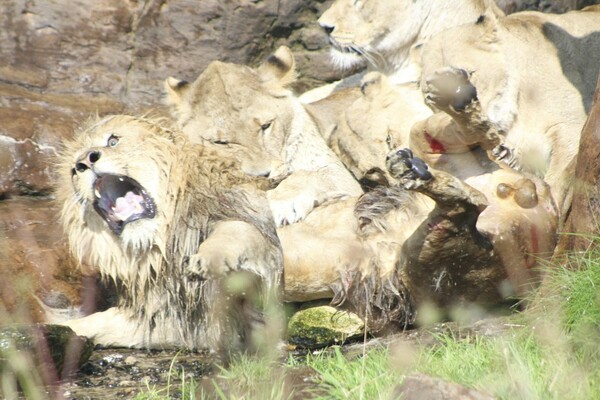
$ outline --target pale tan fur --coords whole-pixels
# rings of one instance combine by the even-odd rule
[[[194,142],[212,142],[220,145],[223,151],[236,157],[241,163],[242,169],[250,175],[263,176],[282,181],[277,187],[267,193],[275,221],[278,226],[303,220],[314,207],[327,201],[348,196],[356,196],[362,193],[360,186],[325,143],[315,122],[295,96],[286,87],[295,77],[294,57],[288,47],[281,47],[261,65],[255,69],[244,66],[213,61],[193,84],[186,84],[172,77],[166,80],[167,99],[182,131]]]
[[[276,312],[269,313],[270,303],[277,300],[282,270],[282,254],[267,201],[262,192],[256,191],[235,160],[223,157],[206,146],[192,144],[179,132],[162,121],[140,117],[110,116],[91,123],[66,142],[58,169],[57,197],[63,205],[61,219],[72,253],[82,263],[98,269],[102,276],[116,283],[119,300],[114,308],[65,323],[79,333],[105,346],[161,348],[172,346],[219,351],[254,347],[256,340],[277,332],[265,332],[265,325],[274,328]],[[93,206],[99,195],[96,179],[112,175],[125,176],[136,180],[155,203],[156,215],[126,223],[120,234],[113,231]],[[263,305],[267,311],[265,319],[259,314]]]
[[[472,23],[488,9],[499,16],[503,14],[493,0],[358,0],[337,0],[320,17],[319,24],[328,32],[332,46],[331,55],[334,66],[344,69],[349,69],[366,62],[370,70],[380,71],[389,77],[393,83],[402,83],[416,81],[420,78],[420,46],[427,42],[431,36],[446,29],[468,23]],[[306,103],[313,102],[349,85],[355,85],[356,78],[350,78],[309,91],[301,95],[301,100]]]
[[[473,170],[473,184],[484,191],[473,198],[490,197],[473,218],[472,210],[455,220],[474,230],[481,226],[481,236],[489,235],[490,248],[481,249],[471,242],[462,256],[460,242],[454,242],[449,248],[443,247],[447,236],[432,237],[423,243],[432,216],[440,216],[434,201],[445,196],[437,193],[434,198],[399,187],[381,188],[362,196],[334,197],[320,203],[300,222],[278,227],[277,232],[282,243],[284,258],[284,300],[301,301],[330,298],[334,305],[351,308],[367,318],[369,329],[377,329],[390,322],[403,324],[413,322],[415,305],[434,295],[442,304],[457,301],[480,301],[486,303],[502,300],[503,295],[498,286],[509,279],[519,294],[523,294],[534,279],[530,270],[536,263],[530,252],[546,256],[554,245],[555,209],[542,181],[534,180],[537,202],[523,211],[510,194],[498,201],[487,188],[503,183],[515,192],[522,175],[513,171],[501,171],[489,162]],[[297,141],[286,141],[287,135],[294,135],[293,112],[305,120],[303,108],[290,107],[281,102],[290,96],[280,85],[268,86],[280,96],[272,95],[265,101],[265,82],[256,78],[257,70],[215,62],[191,86],[175,79],[167,80],[167,89],[180,123],[187,135],[217,143],[240,160],[244,171],[251,174],[271,174],[271,163],[282,164],[280,154],[296,150]],[[415,255],[420,253],[420,248],[426,253],[428,270],[433,274],[421,280],[414,278]],[[290,185],[280,184],[277,189],[294,193],[313,183],[309,178],[311,171],[292,172],[303,178]],[[454,278],[468,282],[437,295],[435,289],[451,285]],[[380,97],[375,96],[371,101],[394,102],[403,96],[395,93]],[[489,211],[479,223],[478,218],[488,203],[503,219],[498,219]],[[253,168],[253,154],[262,155],[264,168]],[[394,142],[409,140],[409,129],[407,124]],[[469,260],[453,271],[453,260],[460,256]],[[376,78],[371,88],[365,87],[365,98],[374,89],[382,89]],[[489,264],[484,265],[477,259],[480,253],[486,255]],[[441,178],[440,189],[447,183],[454,184],[452,179]],[[383,139],[375,153],[390,145]],[[279,134],[272,135],[277,123],[283,123]],[[376,165],[384,169],[385,152]],[[375,124],[358,124],[362,128],[380,127]],[[454,187],[471,187],[461,180]],[[388,120],[380,130],[388,134]],[[362,139],[366,142],[372,137],[365,131]],[[309,153],[293,153],[313,160]],[[412,94],[420,95],[417,87],[411,87]],[[285,67],[279,71],[286,77],[289,69]],[[468,193],[480,193],[476,188],[470,188]],[[421,111],[429,116],[430,112],[422,106]],[[272,145],[277,151],[268,153]],[[477,270],[472,273],[470,268],[475,265]],[[272,60],[275,65],[286,64]],[[495,224],[501,229],[489,228]],[[497,242],[498,252],[493,251]]]
[[[491,139],[494,134],[510,153],[501,159],[512,167],[535,174],[547,181],[563,215],[569,208],[573,168],[578,150],[580,133],[591,103],[600,64],[600,6],[594,6],[560,15],[531,12],[517,13],[501,18],[488,13],[477,22],[445,31],[435,36],[424,46],[422,54],[423,77],[422,85],[426,95],[431,94],[430,81],[449,68],[465,70],[477,91],[480,110],[467,116],[449,111],[463,131],[463,145],[480,144],[489,150],[499,142]],[[448,123],[441,120],[428,124],[430,130],[441,129]]]
[[[329,145],[355,177],[363,186],[368,187],[379,184],[388,185],[390,181],[390,177],[385,166],[385,155],[392,148],[409,146],[409,137],[413,124],[430,116],[432,112],[430,108],[423,103],[421,91],[417,84],[411,83],[400,85],[391,85],[387,77],[378,72],[371,72],[363,78],[361,85],[361,95],[341,113],[337,127],[329,138]]]

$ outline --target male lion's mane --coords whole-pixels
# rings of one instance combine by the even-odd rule
[[[226,220],[244,221],[255,226],[276,249],[280,245],[270,216],[238,185],[250,182],[249,178],[240,172],[234,160],[223,157],[204,146],[191,145],[181,134],[171,129],[165,121],[144,117],[113,116],[87,126],[66,143],[60,158],[57,197],[63,205],[61,219],[72,252],[80,262],[98,268],[103,278],[114,281],[119,291],[117,307],[138,323],[145,334],[145,345],[150,346],[154,329],[158,326],[170,326],[177,334],[163,339],[168,343],[182,344],[190,348],[219,348],[225,340],[237,340],[232,336],[240,327],[233,326],[233,331],[227,331],[218,310],[222,311],[223,304],[215,304],[222,290],[220,279],[193,280],[186,276],[185,266],[188,259],[208,237],[215,222]],[[86,137],[98,130],[110,129],[121,124],[137,126],[149,132],[139,146],[121,154],[125,168],[121,173],[135,173],[140,164],[131,165],[130,160],[139,156],[159,167],[162,184],[156,193],[152,193],[158,205],[157,216],[152,220],[140,221],[139,227],[128,226],[133,232],[124,231],[121,237],[114,235],[90,206],[90,200],[73,190],[72,180],[74,173],[73,156],[85,149]],[[280,274],[270,275],[258,270],[252,271],[264,281],[266,294],[279,285]],[[274,253],[272,258],[281,266],[281,253]]]

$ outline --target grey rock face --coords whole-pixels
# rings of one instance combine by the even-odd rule
[[[52,189],[52,160],[59,148],[61,138],[72,134],[73,129],[91,114],[138,112],[161,107],[162,83],[169,75],[192,80],[214,59],[256,65],[279,45],[286,44],[296,52],[301,73],[300,90],[338,77],[329,69],[325,34],[321,35],[315,20],[330,1],[278,0],[253,1],[241,0],[218,1],[152,0],[145,1],[101,0],[90,2],[66,2],[59,0],[5,0],[0,5],[0,140],[0,198],[18,194],[45,194]]]

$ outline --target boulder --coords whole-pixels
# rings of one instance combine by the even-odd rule
[[[580,9],[589,5],[598,4],[599,0],[496,0],[497,5],[507,13],[511,13],[521,11],[530,10],[557,13],[563,13],[572,10]]]
[[[329,306],[317,306],[307,308],[296,312],[291,318],[288,324],[288,341],[294,345],[305,348],[318,348],[336,344],[341,344],[349,340],[358,338],[364,336],[364,323],[362,319],[355,314],[347,311],[341,311]]]

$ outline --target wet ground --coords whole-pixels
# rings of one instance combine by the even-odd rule
[[[218,370],[214,368],[213,359],[206,354],[170,351],[157,351],[153,352],[125,349],[97,349],[69,384],[62,385],[63,398],[75,399],[131,398],[141,392],[157,392],[162,396],[176,399],[181,397],[181,387],[187,385],[188,389],[192,378],[195,382],[208,388],[213,387],[211,380],[216,378]],[[435,343],[437,334],[452,333],[455,337],[498,336],[510,329],[519,327],[505,317],[483,319],[464,328],[455,323],[446,323],[438,324],[426,330],[411,330],[361,342],[350,343],[343,346],[342,350],[349,357],[354,357],[379,347],[389,346],[399,341],[428,346]],[[311,368],[301,366],[293,368],[286,368],[285,392],[294,392],[293,399],[307,399],[313,397],[318,391],[318,374]],[[279,358],[283,366],[290,354],[301,360],[307,351],[296,349],[282,352]]]
[[[70,399],[95,399],[118,398],[130,398],[141,392],[157,392],[166,397],[168,388],[170,398],[181,398],[180,391],[182,384],[189,383],[191,378],[197,381],[211,372],[212,366],[212,360],[206,354],[170,351],[155,351],[151,352],[127,349],[97,349],[82,367],[71,383],[63,385],[63,397]]]

